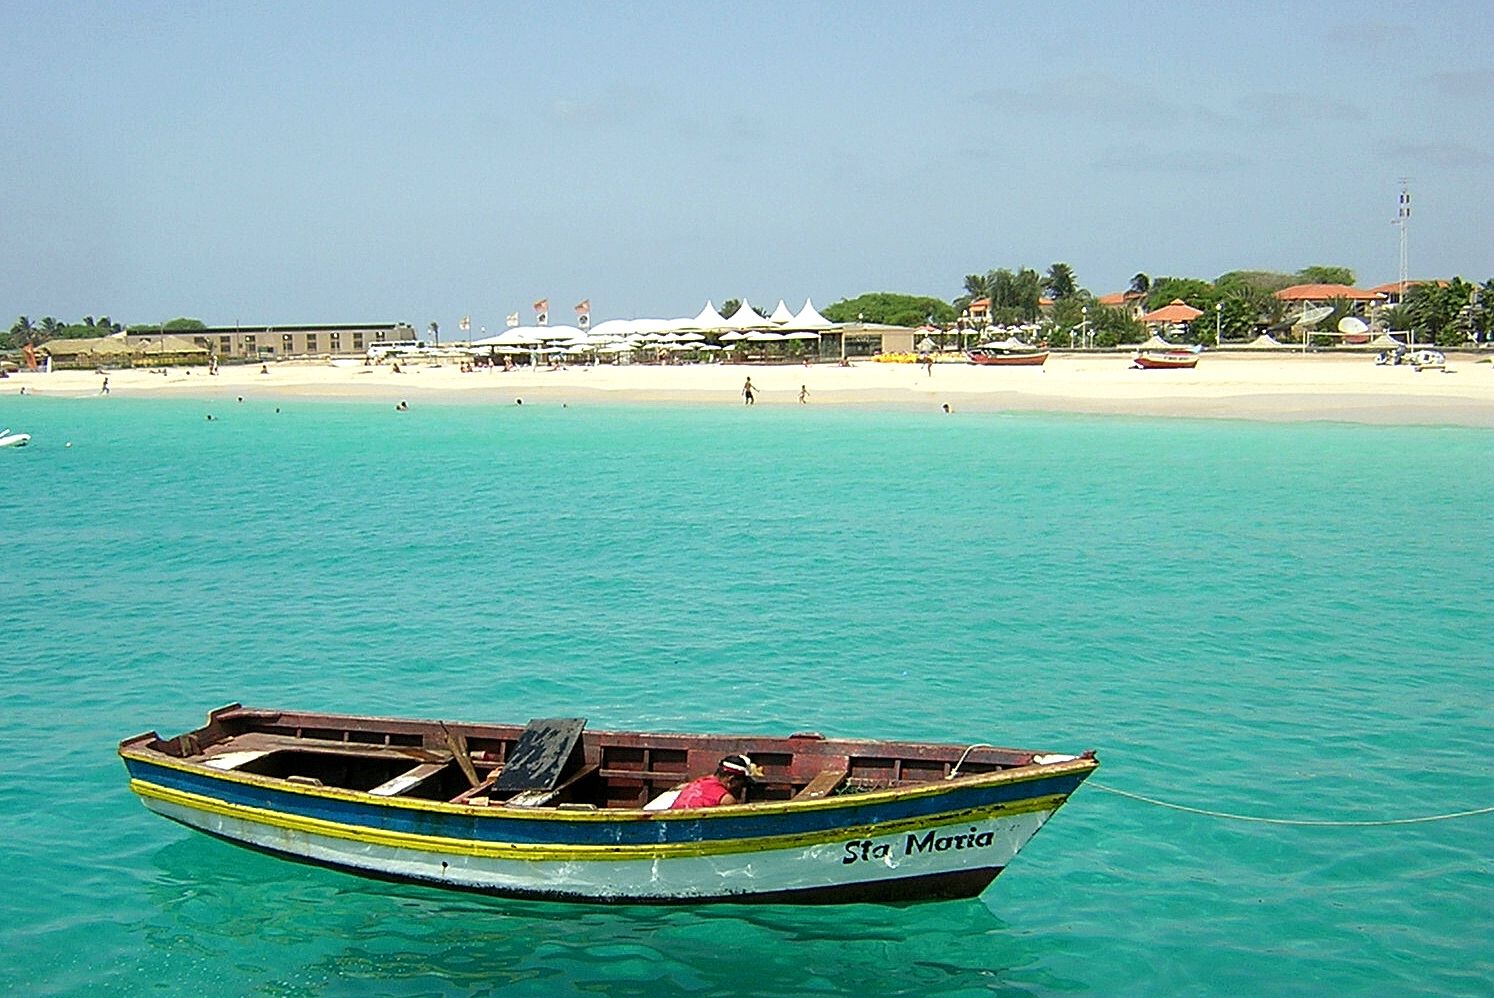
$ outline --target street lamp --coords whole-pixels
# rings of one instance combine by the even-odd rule
[[[1216,302],[1215,306],[1216,318],[1216,349],[1220,346],[1221,342],[1222,310],[1222,302]]]
[[[1087,304],[1082,307],[1081,344],[1087,348],[1090,345],[1089,340],[1088,317],[1088,306]]]

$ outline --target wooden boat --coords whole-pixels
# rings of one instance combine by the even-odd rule
[[[532,720],[527,726],[451,723],[246,708],[235,704],[213,711],[203,727],[165,740],[153,732],[127,739],[118,746],[133,790],[151,811],[235,844],[296,860],[375,877],[499,895],[572,901],[645,903],[746,902],[803,903],[926,901],[979,895],[1098,765],[1092,752],[1073,755],[975,745],[830,739],[814,733],[764,737],[586,731],[584,719]],[[659,794],[709,772],[731,753],[747,753],[762,775],[742,805],[656,811],[645,806]]]
[[[1043,366],[1048,358],[1049,352],[1035,349],[1028,351],[990,351],[978,349],[969,351],[968,356],[971,363],[986,366]]]
[[[1171,350],[1167,351],[1139,352],[1133,357],[1132,367],[1142,369],[1189,369],[1197,367],[1198,353],[1186,350]]]

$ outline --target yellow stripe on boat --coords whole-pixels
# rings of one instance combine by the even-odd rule
[[[193,810],[286,830],[385,847],[435,853],[527,861],[632,861],[763,852],[840,843],[848,839],[901,834],[949,824],[1057,810],[1068,794],[1045,795],[973,809],[946,812],[868,825],[847,826],[807,833],[719,840],[619,845],[590,845],[510,843],[432,836],[354,825],[238,804],[132,778],[130,788],[136,795]],[[601,812],[586,817],[618,821],[618,815]],[[545,812],[544,818],[573,817],[571,812]],[[703,817],[710,811],[693,810],[680,816]],[[753,805],[754,811],[760,814],[765,805]],[[513,811],[505,808],[503,818],[512,817]],[[364,802],[363,794],[353,798]],[[743,809],[733,809],[741,817]]]
[[[422,810],[450,814],[492,814],[500,812],[505,819],[584,822],[615,821],[620,813],[643,812],[642,808],[621,809],[613,808],[591,811],[505,807],[500,803],[485,805],[456,804],[405,797],[383,797],[338,788],[289,785],[275,778],[207,768],[200,764],[183,762],[153,754],[121,750],[120,757],[230,783],[269,788],[288,793],[404,810]],[[986,772],[907,787],[862,791],[850,798],[835,796],[803,801],[774,801],[706,809],[648,812],[653,820],[705,820],[740,817],[744,814],[773,815],[844,807],[849,799],[858,805],[907,800],[947,793],[950,788],[970,785],[989,786],[1037,781],[1091,771],[1099,765],[1094,759],[1079,757],[1062,764]]]

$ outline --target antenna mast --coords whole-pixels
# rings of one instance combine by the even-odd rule
[[[1408,284],[1408,231],[1411,212],[1411,202],[1408,185],[1408,179],[1403,177],[1400,181],[1401,186],[1397,218],[1394,220],[1399,232],[1398,304],[1403,306]],[[1414,325],[1410,331],[1410,345],[1414,347]]]

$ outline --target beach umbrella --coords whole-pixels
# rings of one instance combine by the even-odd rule
[[[743,338],[747,335],[737,331],[731,331],[722,335],[719,339],[723,342],[734,342]]]

